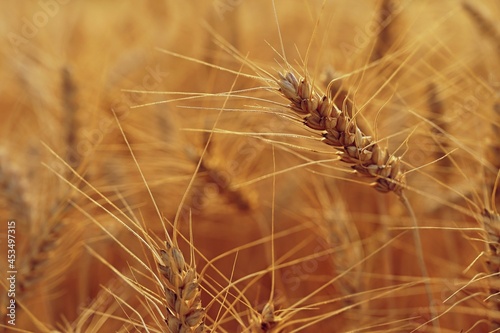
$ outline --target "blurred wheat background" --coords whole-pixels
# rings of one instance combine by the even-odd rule
[[[500,157],[500,58],[500,4],[495,1],[366,0],[284,1],[219,0],[199,1],[122,1],[44,0],[1,2],[0,187],[1,236],[0,330],[11,332],[489,332],[500,330],[500,220],[496,206]],[[321,142],[321,132],[308,129],[278,89],[279,72],[293,71],[298,78],[306,77],[319,93],[333,95],[339,109],[350,107],[357,124],[396,157],[400,157],[406,182],[404,191],[415,217],[395,193],[381,193],[370,186],[374,180],[360,175],[338,158],[338,151]],[[16,326],[8,323],[7,223],[16,220]]]

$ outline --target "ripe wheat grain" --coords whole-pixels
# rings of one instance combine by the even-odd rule
[[[190,266],[185,262],[184,257],[180,249],[176,246],[167,241],[166,248],[160,251],[163,263],[158,264],[161,273],[165,279],[165,283],[164,287],[167,305],[166,321],[168,328],[171,333],[186,333],[190,332],[197,333],[205,332],[205,327],[204,323],[205,311],[201,304],[200,291],[197,274],[195,268]]]
[[[353,114],[344,109],[340,110],[329,95],[320,95],[309,82],[307,77],[300,80],[291,72],[280,74],[280,78],[277,82],[281,93],[291,101],[290,109],[301,115],[305,115],[304,124],[311,129],[321,131],[324,138],[323,142],[337,149],[343,162],[350,164],[352,168],[361,174],[376,179],[372,185],[379,191],[385,193],[392,191],[399,195],[402,193],[405,183],[405,177],[400,158],[390,155],[387,149],[382,148],[372,137],[365,134],[359,127]]]

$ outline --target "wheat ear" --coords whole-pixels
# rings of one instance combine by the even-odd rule
[[[74,168],[78,167],[81,161],[81,157],[78,153],[77,147],[78,145],[78,123],[76,117],[78,109],[76,99],[77,88],[72,75],[68,68],[63,68],[62,73],[62,82],[61,84],[63,108],[66,112],[65,127],[66,131],[67,153],[66,155],[68,160]]]
[[[387,150],[382,148],[369,136],[363,133],[350,113],[339,109],[330,96],[325,95],[321,96],[305,78],[299,81],[291,71],[284,74],[279,74],[280,78],[277,82],[281,93],[292,102],[289,108],[301,115],[305,115],[304,124],[311,129],[323,132],[323,142],[337,149],[343,162],[350,164],[352,168],[361,174],[377,179],[372,185],[379,191],[384,193],[391,192],[401,195],[405,182],[400,158],[390,155]]]
[[[165,250],[160,250],[161,258],[163,263],[158,265],[161,273],[165,279],[164,287],[167,305],[167,311],[166,322],[170,333],[197,333],[206,332],[204,323],[205,313],[205,309],[201,307],[200,289],[198,283],[198,276],[194,267],[187,264],[181,251],[178,247],[167,241]]]
[[[41,278],[47,278],[47,274],[43,274],[43,268],[51,262],[50,256],[54,253],[56,248],[61,242],[64,225],[62,221],[53,221],[48,230],[37,235],[36,242],[29,247],[29,252],[25,254],[26,259],[25,259],[21,269],[19,270],[20,275],[18,283],[21,291],[26,293],[33,283]]]
[[[275,310],[273,302],[269,300],[265,305],[260,313],[251,313],[250,318],[250,332],[255,333],[259,333],[272,332],[274,331],[279,332],[279,326],[283,319],[277,316]]]
[[[31,212],[28,191],[29,185],[25,177],[22,176],[21,168],[17,165],[9,161],[7,156],[7,152],[0,148],[0,186],[1,192],[0,197],[4,196],[8,200],[11,217],[15,217],[21,220],[20,222],[25,226],[30,224],[32,218],[30,212]]]
[[[226,172],[221,168],[211,159],[209,153],[202,159],[198,156],[193,156],[192,160],[200,163],[198,171],[198,175],[203,184],[198,187],[209,186],[215,186],[218,194],[225,197],[228,203],[234,205],[238,210],[246,212],[253,210],[257,204],[255,197],[256,195],[250,191],[243,191],[234,187],[233,181],[229,172]],[[192,200],[196,203],[203,205],[206,198],[206,194],[199,187],[197,192],[193,193]]]

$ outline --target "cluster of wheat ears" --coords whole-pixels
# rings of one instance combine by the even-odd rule
[[[73,1],[42,0],[38,2],[2,2],[1,94],[0,201],[1,222],[0,245],[0,331],[11,332],[438,332],[500,332],[500,216],[497,210],[500,158],[500,6],[495,0],[402,0],[228,1]],[[7,276],[7,221],[16,221],[15,298]],[[15,299],[15,321],[7,305]]]

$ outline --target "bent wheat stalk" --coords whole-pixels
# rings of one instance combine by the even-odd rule
[[[325,95],[321,96],[313,88],[305,77],[299,81],[291,71],[284,74],[279,74],[281,79],[277,81],[281,93],[291,101],[290,109],[301,115],[305,115],[304,124],[311,129],[323,132],[323,142],[337,149],[342,161],[351,165],[354,170],[363,175],[377,179],[372,185],[379,191],[384,193],[391,192],[401,195],[405,182],[404,174],[402,170],[400,158],[390,155],[386,149],[380,147],[378,143],[374,141],[372,137],[367,135],[360,129],[355,120],[349,112],[339,109],[330,96]]]
[[[277,82],[280,92],[291,102],[290,106],[291,110],[301,115],[305,115],[304,124],[313,130],[322,131],[323,142],[335,148],[344,163],[350,164],[353,169],[364,176],[377,179],[371,184],[376,190],[383,193],[394,192],[399,198],[410,214],[413,225],[413,235],[419,268],[424,279],[429,280],[429,275],[425,263],[421,239],[415,215],[411,206],[403,190],[405,186],[405,174],[402,167],[401,158],[390,154],[386,148],[382,148],[371,136],[365,134],[356,123],[354,107],[347,107],[348,100],[343,101],[343,105],[341,109],[336,105],[333,98],[329,94],[321,96],[308,81],[307,77],[298,80],[292,72],[288,71],[284,74],[280,73]],[[429,302],[429,309],[432,317],[431,321],[435,329],[439,331],[439,322],[433,318],[438,318],[434,305],[434,299],[428,280],[424,284]]]

